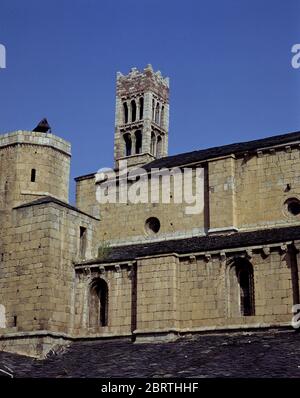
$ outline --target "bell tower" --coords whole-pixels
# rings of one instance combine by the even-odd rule
[[[117,74],[115,126],[114,155],[115,166],[118,170],[120,160],[127,160],[127,167],[141,166],[155,159],[167,156],[168,152],[169,107],[169,79],[162,77],[160,71],[154,72],[150,64],[141,72],[133,67],[128,75],[124,75],[119,72]]]

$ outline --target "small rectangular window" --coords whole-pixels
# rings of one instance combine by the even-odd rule
[[[31,172],[31,182],[35,182],[36,180],[36,169],[32,169]]]
[[[81,226],[80,229],[80,248],[79,253],[80,251],[80,257],[83,258],[85,257],[86,251],[86,245],[87,241],[86,237],[87,233],[87,229],[86,228]]]
[[[17,318],[16,314],[13,318],[13,327],[16,327],[17,325]]]

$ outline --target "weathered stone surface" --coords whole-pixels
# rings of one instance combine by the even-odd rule
[[[96,195],[97,186],[94,174],[77,178],[76,207],[68,203],[70,159],[70,144],[51,134],[23,131],[6,134],[0,137],[0,349],[41,358],[55,345],[77,338],[134,336],[140,341],[165,337],[171,339],[180,333],[285,327],[291,323],[293,305],[300,302],[299,276],[300,198],[300,161],[299,132],[244,143],[240,143],[168,157],[169,103],[169,82],[149,65],[141,72],[133,68],[126,77],[118,73],[116,98],[115,167],[125,156],[132,168],[144,164],[146,173],[153,167],[188,167],[192,172],[191,188],[195,189],[201,180],[201,187],[196,196],[204,205],[198,215],[186,213],[187,203],[175,201],[176,189],[171,183],[170,191],[162,178],[154,188],[147,173],[143,189],[158,196],[157,203],[98,203]],[[131,134],[132,153],[125,154],[125,134]],[[155,220],[158,229],[149,229],[149,220]],[[162,193],[166,193],[171,203],[163,203]],[[115,175],[119,182],[122,176],[118,168]]]

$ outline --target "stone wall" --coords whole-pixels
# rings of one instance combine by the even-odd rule
[[[1,168],[0,183],[0,205],[2,209],[11,209],[12,207],[25,202],[31,201],[39,197],[50,195],[58,198],[66,202],[68,201],[70,161],[70,144],[62,139],[51,134],[47,134],[23,131],[19,131],[0,136],[0,164]],[[33,168],[35,171],[35,181],[31,183],[31,172]]]
[[[253,248],[241,248],[225,252],[195,253],[188,256],[169,255],[149,257],[138,260],[136,266],[129,264],[100,264],[89,267],[82,265],[76,268],[76,282],[75,327],[77,336],[86,335],[102,337],[132,334],[140,340],[157,335],[169,336],[172,334],[219,330],[228,330],[248,328],[289,326],[292,318],[292,306],[299,302],[298,265],[295,261],[293,245],[278,244],[267,247]],[[89,300],[91,281],[97,278],[101,278],[108,282],[109,290],[109,323],[107,327],[89,328]],[[253,269],[253,314],[247,316],[242,312],[241,301],[242,288],[236,273],[236,262],[240,259],[247,261]]]
[[[254,285],[254,302],[255,314],[251,316],[242,316],[240,308],[240,290],[237,278],[232,278],[230,275],[233,264],[231,260],[238,256],[245,256],[245,252],[228,253],[226,257],[215,255],[180,261],[179,276],[179,310],[180,328],[184,330],[224,328],[234,328],[238,329],[244,325],[265,325],[290,323],[292,316],[293,295],[292,282],[292,276],[288,252],[282,252],[281,247],[274,247],[267,256],[260,250],[254,251],[249,260],[253,267]]]
[[[76,206],[81,210],[96,217],[100,217],[100,209],[99,204],[96,200],[96,191],[95,178],[94,173],[86,177],[76,179]]]
[[[261,228],[299,224],[300,220],[299,216],[294,216],[286,211],[284,204],[288,198],[295,198],[300,199],[300,181],[299,177],[300,157],[299,147],[284,146],[280,148],[264,150],[252,155],[247,154],[243,157],[237,158],[233,155],[224,159],[220,158],[209,162],[209,194],[210,226],[211,232],[220,231],[227,229],[247,230]]]
[[[178,264],[178,258],[171,256],[158,257],[143,259],[138,262],[137,273],[137,327],[136,334],[145,333],[162,332],[171,331],[177,328],[179,319],[178,314],[178,300],[180,299],[178,295],[178,273],[179,269]]]
[[[120,203],[99,205],[96,200],[95,178],[80,178],[77,182],[77,207],[92,214],[98,214],[101,218],[99,239],[111,241],[115,244],[153,239],[157,240],[198,235],[207,232],[213,233],[290,225],[300,225],[300,216],[290,214],[286,209],[285,202],[288,198],[295,198],[300,199],[300,183],[298,170],[300,166],[299,149],[295,148],[290,151],[285,148],[281,148],[275,151],[243,158],[237,158],[233,155],[208,161],[208,181],[203,184],[204,192],[199,193],[204,199],[204,208],[201,214],[190,215],[185,213],[186,203],[180,204],[172,203],[168,205],[161,203],[124,204]],[[144,228],[146,219],[151,216],[156,217],[161,221],[161,230],[154,236],[148,237]],[[170,196],[174,197],[174,190],[170,190]],[[148,189],[149,193],[151,189],[150,183]]]
[[[6,240],[3,244],[4,255],[0,265],[0,302],[5,308],[6,328],[0,329],[2,333],[45,330],[59,332],[70,332],[73,326],[75,273],[73,263],[79,260],[80,227],[87,228],[86,244],[86,258],[95,258],[95,225],[97,221],[85,215],[55,203],[48,203],[39,205],[23,207],[15,209],[12,214],[12,225],[7,230]]]
[[[285,226],[296,223],[299,224],[300,218],[287,213],[284,208],[284,204],[285,200],[291,197],[300,198],[300,177],[299,173],[300,165],[300,152],[298,146],[292,147],[288,146],[272,151],[263,151],[257,155],[245,160],[241,159],[237,159],[235,168],[236,178],[236,214],[239,228],[250,229],[273,226]]]
[[[135,286],[134,273],[134,268],[132,264],[124,264],[113,266],[97,266],[92,268],[82,267],[77,269],[75,283],[75,303],[74,326],[73,332],[74,336],[95,336],[106,337],[113,336],[130,335],[133,327],[135,308],[133,298]],[[107,326],[102,327],[98,324],[96,327],[90,324],[90,311],[89,296],[91,293],[91,284],[98,279],[104,280],[108,286],[108,322]]]
[[[203,179],[199,178],[197,201],[199,205],[199,211],[189,215],[189,211],[194,209],[195,205],[186,202],[180,203],[176,203],[176,196],[177,192],[174,187],[172,178],[170,184],[170,191],[168,184],[165,183],[164,177],[159,179],[158,184],[154,190],[150,179],[142,185],[147,187],[141,189],[142,194],[140,197],[142,203],[132,203],[129,199],[128,203],[105,203],[98,203],[96,199],[96,191],[95,178],[91,177],[77,180],[76,201],[77,207],[84,211],[100,217],[99,232],[99,241],[102,242],[106,241],[113,245],[150,241],[181,238],[202,235],[207,231],[207,208],[204,203],[205,179],[203,170]],[[150,217],[155,217],[159,219],[160,223],[160,229],[158,233],[152,233],[148,231],[145,224]],[[134,185],[137,183],[128,181],[128,192],[135,190]],[[192,191],[195,195],[196,190],[196,181],[193,177]],[[152,203],[146,198],[157,197],[158,199],[157,203]],[[162,191],[169,203],[162,203]],[[116,197],[118,198],[119,189],[117,186],[117,192]]]

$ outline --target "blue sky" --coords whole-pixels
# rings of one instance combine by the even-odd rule
[[[0,0],[0,42],[7,48],[7,69],[0,69],[0,132],[6,132],[21,129],[32,129],[42,117],[47,117],[54,133],[72,142],[72,159],[71,178],[95,171],[101,167],[113,165],[113,141],[116,71],[127,73],[133,65],[140,69],[151,63],[155,69],[170,77],[170,114],[169,155],[239,141],[250,140],[292,131],[300,130],[300,69],[291,68],[291,46],[300,42],[300,2],[295,0],[201,0],[27,0]],[[70,202],[74,202],[74,185],[72,181]]]

